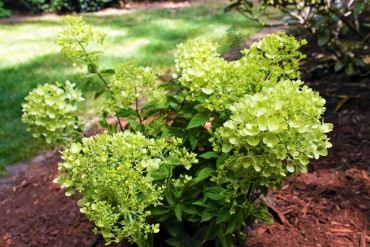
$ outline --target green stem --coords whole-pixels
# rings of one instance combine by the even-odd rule
[[[137,115],[139,119],[140,123],[142,123],[142,121],[141,117],[139,113],[138,104],[138,97],[135,97],[135,107]],[[135,86],[135,94],[137,94],[137,90]]]
[[[249,198],[252,191],[253,184],[251,182],[249,185],[248,191],[246,197],[246,198],[249,202]]]
[[[260,197],[262,193],[260,190],[255,196],[255,197],[252,201],[253,204],[259,197],[260,199]]]
[[[108,89],[110,92],[110,87],[109,87],[107,82],[101,74],[98,69],[97,65],[87,56],[88,61],[89,63],[93,68],[94,72],[100,79],[105,85]],[[119,117],[117,116],[116,116],[118,123],[120,127],[120,129],[123,133],[124,130]],[[85,54],[87,55],[87,51],[86,50],[80,41],[77,40],[77,42],[80,46]]]

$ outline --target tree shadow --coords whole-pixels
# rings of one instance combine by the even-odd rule
[[[67,80],[80,84],[79,74],[70,69],[72,64],[58,54],[50,54],[10,68],[0,69],[0,79],[1,77],[0,90],[1,94],[0,101],[0,117],[1,121],[0,132],[0,165],[7,165],[22,160],[26,160],[33,156],[41,147],[26,129],[26,125],[21,120],[22,110],[21,105],[28,93],[39,84],[49,83],[53,84],[57,81],[64,82]]]

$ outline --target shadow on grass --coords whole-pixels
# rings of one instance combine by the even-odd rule
[[[160,74],[166,73],[170,74],[174,64],[173,54],[178,44],[190,38],[195,38],[199,35],[213,39],[223,44],[220,50],[222,52],[228,49],[225,30],[232,26],[244,29],[244,34],[252,34],[260,29],[254,24],[250,24],[243,18],[211,10],[206,7],[190,7],[191,8],[153,10],[149,11],[140,11],[128,14],[105,16],[85,15],[85,19],[87,23],[108,32],[108,39],[104,48],[106,52],[102,58],[101,66],[105,68],[114,67],[129,60],[135,60],[139,64],[145,66],[151,66]],[[1,121],[0,132],[0,166],[9,164],[32,157],[38,150],[42,150],[42,146],[33,139],[21,120],[21,104],[28,93],[39,84],[61,82],[68,80],[83,87],[83,80],[79,79],[78,69],[72,67],[70,62],[59,54],[53,53],[31,59],[19,65],[0,69],[0,117]],[[48,27],[61,26],[60,18],[53,20],[40,20],[14,24],[1,24],[8,29],[20,25],[34,24]]]
[[[26,129],[26,125],[22,123],[21,118],[22,112],[21,105],[26,95],[39,84],[48,83],[54,84],[57,81],[63,82],[67,80],[78,83],[78,75],[72,72],[70,63],[58,54],[52,54],[30,61],[27,63],[10,68],[0,69],[0,76],[1,79],[0,88],[1,95],[0,100],[0,117],[1,121],[0,130],[0,166],[9,164],[21,160],[26,160],[35,154],[41,147]]]

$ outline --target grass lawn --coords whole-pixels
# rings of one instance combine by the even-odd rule
[[[0,167],[6,165],[32,157],[39,151],[44,150],[41,144],[37,143],[26,130],[26,126],[21,121],[21,104],[27,93],[41,83],[54,83],[58,81],[62,82],[69,80],[83,87],[85,80],[81,76],[81,69],[73,67],[71,63],[59,54],[59,49],[55,43],[56,35],[61,29],[61,17],[51,17],[43,20],[32,20],[16,23],[0,24]],[[152,67],[160,74],[168,75],[172,74],[174,61],[173,54],[177,44],[191,38],[202,36],[211,38],[219,43],[221,52],[230,49],[226,30],[233,26],[245,37],[260,30],[254,23],[250,23],[244,18],[237,14],[224,14],[221,7],[217,9],[214,7],[198,6],[176,9],[166,9],[142,11],[123,14],[102,16],[91,14],[84,15],[86,22],[102,30],[108,34],[105,44],[105,53],[101,60],[101,67],[114,67],[123,62],[130,60],[136,60],[138,64]]]

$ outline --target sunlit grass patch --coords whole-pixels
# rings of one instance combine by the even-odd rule
[[[28,21],[12,24],[0,24],[0,146],[0,165],[5,165],[29,158],[42,148],[31,136],[26,130],[26,126],[21,121],[21,104],[27,93],[41,83],[49,83],[62,82],[69,80],[82,88],[87,80],[81,77],[81,70],[59,54],[59,49],[55,43],[56,37],[61,28],[61,17],[52,17],[47,19]],[[130,60],[134,60],[141,65],[153,67],[158,74],[172,75],[174,63],[174,54],[177,44],[191,38],[206,37],[221,43],[220,52],[226,51],[229,47],[226,30],[234,25],[245,37],[259,30],[254,23],[250,23],[241,16],[232,14],[224,14],[222,8],[216,9],[203,6],[176,9],[164,9],[144,11],[139,11],[127,14],[102,16],[91,14],[86,15],[85,19],[87,23],[107,33],[107,37],[104,47],[104,54],[101,59],[101,67],[106,68],[115,67],[119,64]],[[97,88],[101,85],[93,85],[92,88]]]

